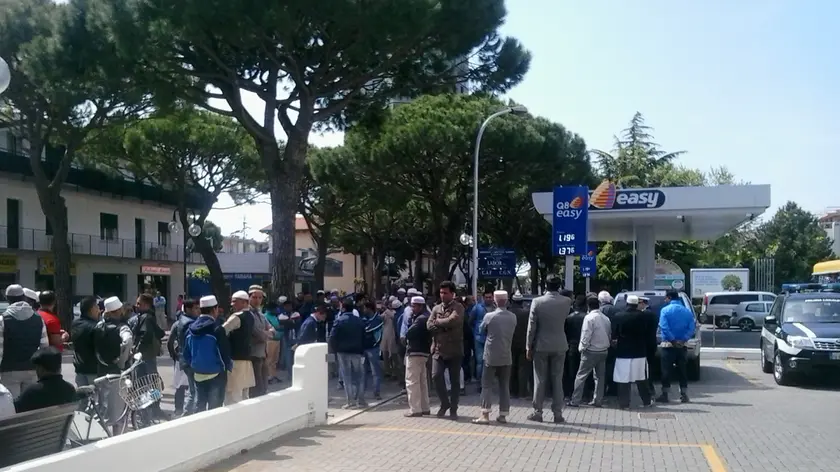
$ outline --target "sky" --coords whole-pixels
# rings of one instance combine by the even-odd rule
[[[840,2],[829,0],[790,1],[774,0],[709,0],[701,2],[658,0],[617,1],[613,0],[507,0],[508,16],[502,34],[518,38],[533,55],[532,66],[524,81],[508,93],[509,97],[527,106],[532,113],[551,119],[583,137],[591,149],[611,150],[614,136],[624,129],[635,112],[641,112],[660,146],[667,151],[687,151],[677,162],[688,167],[706,170],[724,165],[741,181],[771,185],[772,205],[767,214],[791,200],[815,214],[840,203],[833,185],[840,184],[840,159],[829,157],[840,149]],[[257,231],[272,222],[268,204],[212,211],[210,217],[226,234],[242,228],[244,218],[249,236],[258,236]],[[313,135],[310,142],[317,145],[339,145],[344,138],[339,134]],[[261,113],[260,102],[254,100],[248,105],[252,113]],[[233,203],[226,199],[217,206],[226,208]]]

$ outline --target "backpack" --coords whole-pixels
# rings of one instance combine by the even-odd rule
[[[118,363],[121,353],[121,339],[118,325],[104,321],[98,322],[94,329],[94,339],[95,351],[98,362],[104,366],[112,366]]]

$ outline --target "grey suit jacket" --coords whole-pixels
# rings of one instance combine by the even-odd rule
[[[549,292],[533,300],[530,309],[527,333],[527,348],[533,352],[551,353],[562,354],[568,350],[568,345],[565,333],[565,323],[571,309],[572,300],[556,292]]]

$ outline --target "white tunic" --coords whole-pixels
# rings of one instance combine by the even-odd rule
[[[621,358],[615,359],[615,364],[613,376],[613,381],[617,383],[631,383],[648,379],[648,366],[646,358],[635,358],[631,359]]]

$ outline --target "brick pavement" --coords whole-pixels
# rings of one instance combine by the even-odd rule
[[[460,422],[430,418],[403,418],[406,406],[404,397],[334,425],[297,432],[210,468],[209,471],[258,472],[272,470],[350,472],[417,472],[435,469],[450,472],[485,471],[514,472],[570,471],[595,472],[639,470],[664,470],[728,472],[779,471],[840,471],[840,405],[838,387],[777,387],[770,376],[760,372],[757,362],[704,361],[702,382],[691,385],[692,404],[673,403],[642,410],[621,411],[611,408],[584,408],[566,410],[567,425],[533,424],[524,420],[530,408],[527,401],[515,400],[509,425],[477,426],[468,421],[478,413],[477,395],[468,396],[462,404]],[[670,413],[672,418],[642,419],[640,413]]]

